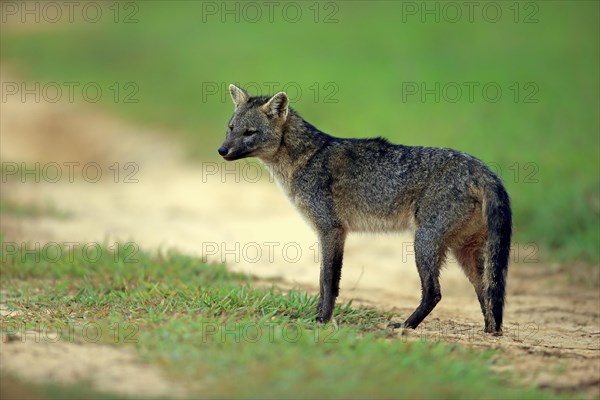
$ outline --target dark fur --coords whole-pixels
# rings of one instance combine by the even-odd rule
[[[352,231],[388,232],[415,229],[415,256],[422,287],[422,302],[404,323],[392,325],[416,328],[441,299],[439,273],[448,250],[454,254],[474,287],[484,316],[486,332],[501,334],[511,234],[511,211],[508,195],[499,178],[481,161],[467,154],[451,149],[394,145],[382,138],[368,139],[342,139],[327,135],[305,121],[289,107],[287,94],[279,93],[271,97],[251,97],[244,91],[232,85],[230,89],[236,107],[225,141],[219,151],[228,161],[251,156],[259,158],[271,172],[288,197],[318,233],[323,255],[320,279],[320,297],[317,321],[326,322],[331,319],[339,287],[345,238]]]

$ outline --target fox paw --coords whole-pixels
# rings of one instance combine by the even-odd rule
[[[329,322],[332,318],[332,315],[323,315],[323,313],[319,313],[315,320],[319,323],[325,323]]]
[[[408,330],[413,330],[417,327],[410,324],[405,321],[406,322],[398,323],[389,323],[386,327],[393,329],[391,330],[398,329],[399,329],[401,334],[406,335]]]
[[[407,323],[388,323],[387,327],[392,329],[392,334],[398,334],[401,336],[406,336],[408,335],[408,331],[410,327],[405,324]],[[399,329],[396,333],[395,329]]]
[[[396,329],[403,328],[407,328],[407,326],[403,323],[390,323],[386,326],[389,328]]]
[[[498,336],[503,336],[503,332],[502,329],[494,330],[495,329],[490,329],[486,328],[485,330],[484,328],[484,332],[490,334],[490,335],[500,337]]]

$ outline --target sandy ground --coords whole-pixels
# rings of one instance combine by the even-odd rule
[[[68,219],[50,215],[33,218],[2,217],[0,227],[8,240],[45,244],[75,242],[79,248],[94,242],[132,242],[144,249],[171,248],[219,262],[226,261],[229,267],[264,279],[279,278],[282,287],[318,291],[318,255],[316,237],[263,170],[248,161],[188,163],[166,133],[131,126],[94,108],[60,103],[23,103],[10,99],[2,104],[0,154],[3,163],[39,163],[40,183],[34,173],[3,176],[2,196],[9,201],[68,211]],[[451,259],[442,275],[443,300],[417,331],[408,331],[408,339],[442,340],[482,348],[496,348],[509,361],[499,368],[516,369],[518,379],[563,391],[583,390],[591,397],[600,395],[600,293],[596,287],[569,284],[564,267],[542,264],[535,244],[516,245],[510,270],[505,335],[496,339],[481,333],[483,321],[472,286]],[[64,343],[48,345],[12,340],[1,343],[1,371],[26,380],[69,383],[78,380],[89,382],[100,390],[163,396],[169,383],[154,366],[140,364],[131,354],[120,354],[99,346]],[[398,321],[405,319],[419,302],[420,286],[412,255],[411,235],[356,235],[348,238],[340,298],[396,311]],[[112,387],[106,379],[115,373],[111,365],[120,364],[127,372],[119,373],[120,384]],[[82,368],[75,360],[90,362]],[[4,69],[2,80],[11,75]]]

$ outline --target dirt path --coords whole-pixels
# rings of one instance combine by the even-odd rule
[[[214,261],[225,261],[232,269],[248,272],[261,278],[280,278],[284,287],[299,287],[313,292],[318,286],[318,255],[315,236],[267,176],[252,164],[213,162],[191,164],[183,161],[180,150],[169,142],[168,135],[144,132],[93,109],[66,104],[24,103],[9,101],[2,104],[0,155],[3,162],[39,163],[40,174],[46,168],[47,177],[36,183],[34,174],[15,173],[3,187],[2,196],[8,201],[68,211],[71,216],[65,219],[50,215],[25,219],[3,216],[0,227],[9,240],[38,242],[77,242],[82,246],[87,243],[109,241],[134,242],[144,249],[173,248]],[[569,285],[563,269],[540,264],[536,246],[524,244],[515,248],[510,272],[505,334],[503,338],[492,338],[480,332],[483,321],[473,289],[458,267],[451,260],[442,275],[443,300],[417,331],[407,333],[409,339],[443,340],[478,347],[499,349],[510,361],[504,368],[516,368],[520,379],[561,390],[585,390],[591,397],[600,395],[600,296],[598,289]],[[412,253],[412,239],[409,235],[365,236],[354,235],[347,242],[341,298],[396,311],[398,321],[406,317],[419,302],[420,287]],[[42,379],[26,365],[16,362],[17,354],[42,352],[21,347],[15,354],[12,342],[2,344],[2,369],[29,379]],[[55,184],[56,164],[63,175]],[[73,183],[69,178],[69,165],[73,166]],[[97,182],[88,182],[96,179],[98,169],[102,175]],[[160,383],[155,394],[162,395]],[[50,358],[66,356],[66,351]]]

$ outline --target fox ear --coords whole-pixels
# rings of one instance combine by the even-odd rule
[[[262,106],[263,111],[270,117],[279,117],[285,120],[288,114],[288,108],[289,100],[287,94],[284,92],[279,92],[270,98],[268,102]]]
[[[229,87],[229,91],[234,104],[236,108],[240,105],[244,103],[249,99],[249,95],[245,90],[238,87],[230,83]]]

